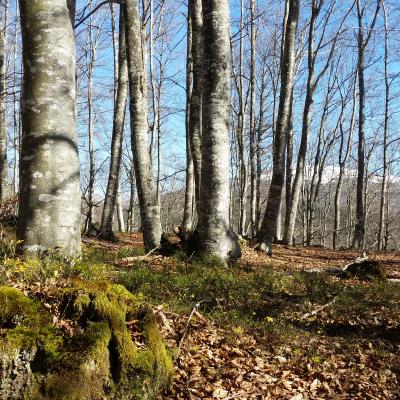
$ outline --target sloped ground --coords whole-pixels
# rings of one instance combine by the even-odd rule
[[[160,324],[171,348],[180,346],[179,356],[175,362],[175,377],[173,387],[160,398],[173,399],[394,399],[400,398],[400,284],[375,281],[366,283],[355,278],[342,280],[323,272],[329,269],[342,267],[353,261],[360,254],[352,251],[336,251],[315,247],[308,248],[276,246],[273,258],[244,246],[242,259],[228,268],[219,266],[210,267],[214,260],[196,261],[182,257],[168,258],[152,257],[123,267],[125,275],[122,281],[126,286],[140,290],[156,305]],[[400,253],[372,253],[368,257],[381,262],[387,277],[400,278]],[[318,273],[304,273],[305,269],[322,271]],[[134,241],[140,248],[140,237],[135,236]]]
[[[214,323],[196,317],[191,324],[191,330],[175,368],[175,379],[172,389],[162,398],[169,399],[309,399],[398,399],[400,395],[398,387],[399,363],[396,345],[376,339],[371,340],[338,334],[330,337],[323,333],[298,335],[283,343],[272,346],[261,336],[249,334],[244,334],[237,328],[233,331],[217,328]],[[183,326],[176,316],[170,323],[178,332]],[[169,334],[170,344],[176,345],[173,335]]]
[[[313,269],[325,269],[343,267],[347,264],[355,260],[361,254],[355,251],[343,250],[334,250],[317,247],[304,247],[300,246],[290,247],[277,245],[274,250],[274,254],[272,258],[263,253],[254,251],[250,248],[243,248],[243,256],[239,263],[244,266],[250,266],[254,268],[269,267],[279,271],[299,271]],[[400,279],[400,252],[390,252],[386,253],[382,252],[373,251],[368,253],[369,259],[378,261],[383,267],[388,277]]]
[[[123,285],[133,293],[143,293],[144,301],[149,302],[157,316],[158,324],[174,358],[174,381],[169,390],[160,395],[159,399],[367,399],[400,399],[400,284],[395,282],[363,281],[356,279],[341,279],[324,272],[330,268],[341,267],[349,263],[359,255],[355,252],[335,251],[319,248],[286,248],[278,245],[272,258],[245,246],[241,260],[227,267],[212,259],[198,259],[179,253],[167,258],[153,254],[144,258],[140,235],[124,235],[117,244],[93,239],[85,239],[86,247],[84,260],[68,271],[43,267],[29,276],[29,291],[46,304],[52,304],[49,286],[54,285],[62,277],[103,279]],[[389,277],[396,278],[400,277],[400,253],[379,254],[373,252],[369,257],[380,261]],[[56,323],[70,335],[74,328],[68,321],[58,319]],[[143,346],[141,335],[135,336],[133,328],[132,334],[137,347]],[[136,322],[127,320],[128,329]],[[317,270],[322,272],[305,273],[304,270]],[[2,283],[10,284],[10,275]],[[19,289],[27,290],[26,284]]]

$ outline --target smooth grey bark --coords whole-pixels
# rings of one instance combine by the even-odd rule
[[[192,34],[192,44],[191,48],[193,68],[192,67],[193,81],[192,92],[190,102],[189,130],[190,142],[193,160],[195,187],[195,197],[197,213],[199,214],[199,210],[202,161],[201,157],[202,125],[202,89],[203,53],[203,25],[202,0],[189,0],[189,15],[191,20]]]
[[[127,213],[127,231],[128,233],[132,233],[134,229],[135,209],[136,190],[135,181],[135,173],[133,160],[130,160],[130,167],[128,172],[130,183],[130,194],[129,207]]]
[[[291,99],[291,103],[290,116],[286,140],[287,140],[286,147],[287,145],[286,154],[286,166],[285,199],[285,210],[284,233],[284,242],[288,243],[286,236],[289,229],[290,219],[290,213],[292,197],[293,179],[293,149],[294,145],[293,128],[293,109],[294,95],[292,90]]]
[[[203,253],[215,255],[223,259],[240,257],[240,252],[237,237],[233,232],[229,223],[229,183],[230,154],[229,130],[230,94],[231,82],[230,67],[231,63],[230,54],[230,21],[228,0],[202,0],[203,9],[204,35],[204,81],[203,104],[202,158],[200,202],[199,211],[199,228],[200,248]]]
[[[125,230],[125,224],[123,210],[122,203],[121,194],[118,192],[116,200],[116,204],[115,209],[116,210],[118,226],[119,232],[124,232]]]
[[[118,78],[116,84],[116,94],[114,110],[110,168],[106,193],[104,204],[101,224],[102,236],[107,239],[113,239],[113,234],[112,223],[114,210],[117,204],[122,154],[123,136],[126,109],[128,90],[128,69],[126,53],[125,28],[124,10],[121,6],[120,14],[119,33],[118,70]]]
[[[333,40],[328,57],[321,71],[315,76],[316,63],[319,52],[322,48],[327,24],[333,11],[335,1],[331,2],[327,12],[327,16],[324,17],[323,26],[318,28],[323,32],[315,49],[314,47],[315,35],[318,17],[324,4],[324,0],[312,0],[311,7],[311,16],[308,37],[308,73],[306,89],[306,96],[304,106],[302,125],[302,132],[298,155],[296,171],[294,181],[290,193],[290,199],[289,212],[285,226],[284,241],[290,245],[293,245],[293,240],[301,187],[304,177],[305,167],[312,116],[312,112],[314,100],[314,95],[318,85],[328,68],[334,53],[336,42],[345,19],[343,18],[338,31]]]
[[[150,149],[150,154],[151,164],[154,165],[153,161],[155,150],[157,155],[156,192],[157,199],[160,210],[162,209],[161,202],[161,172],[162,156],[161,152],[162,120],[162,102],[164,78],[164,68],[163,51],[161,50],[157,57],[157,62],[159,66],[159,73],[157,79],[154,73],[155,54],[154,52],[156,37],[157,36],[163,37],[162,27],[163,17],[163,8],[164,3],[160,3],[160,13],[158,25],[158,32],[154,33],[154,19],[155,15],[154,8],[154,1],[150,0],[149,3],[149,43],[149,78],[151,98],[152,117],[152,121],[150,125],[151,136]]]
[[[317,0],[313,0],[312,3],[311,17],[309,29],[308,42],[308,73],[306,95],[304,106],[302,125],[302,132],[298,155],[296,171],[291,193],[288,220],[285,228],[284,241],[290,245],[293,245],[293,239],[296,219],[301,187],[304,177],[305,162],[306,158],[308,143],[311,120],[312,115],[313,97],[316,87],[314,80],[315,66],[316,56],[314,48],[314,43],[315,29],[319,13],[323,3],[323,0],[317,4]]]
[[[380,199],[379,221],[378,240],[378,249],[382,251],[384,248],[386,228],[385,230],[387,217],[386,212],[388,200],[387,198],[388,178],[388,141],[390,108],[390,96],[389,65],[389,43],[388,20],[385,2],[383,0],[384,29],[385,31],[385,41],[384,64],[385,94],[385,108],[383,140],[383,158],[382,162],[383,166],[382,181]]]
[[[254,232],[252,233],[252,237],[255,237],[258,231],[261,219],[261,187],[262,165],[262,142],[264,125],[265,101],[265,96],[266,84],[265,79],[261,79],[261,83],[258,122],[256,138],[256,189],[255,187],[256,195],[255,217]],[[264,68],[262,76],[266,75],[265,74],[265,65]]]
[[[247,106],[245,97],[243,72],[244,40],[244,0],[241,0],[240,27],[239,52],[239,66],[238,75],[235,80],[238,94],[239,108],[237,126],[238,163],[238,171],[239,205],[239,218],[238,231],[241,236],[245,235],[247,196],[247,168],[246,145],[246,139],[245,135],[246,123]]]
[[[7,176],[8,172],[7,155],[7,131],[6,108],[6,31],[6,27],[3,26],[3,6],[0,7],[1,12],[0,17],[0,202],[6,199],[7,193]]]
[[[375,25],[381,4],[381,0],[377,0],[376,10],[371,24],[368,30],[366,39],[364,35],[363,19],[366,8],[361,6],[361,0],[356,0],[357,7],[358,29],[357,41],[358,57],[358,61],[357,68],[358,72],[359,94],[358,137],[358,157],[357,180],[356,216],[356,223],[354,228],[353,247],[359,250],[363,249],[365,245],[365,184],[366,186],[365,177],[365,80],[364,76],[365,68],[365,52]]]
[[[160,63],[159,76],[159,80],[157,88],[157,111],[156,109],[157,117],[157,130],[156,128],[157,136],[157,165],[156,188],[156,192],[157,200],[160,210],[162,209],[161,199],[162,199],[161,181],[162,159],[162,102],[163,90],[164,74],[163,57],[162,52],[159,57]]]
[[[254,237],[257,231],[256,221],[257,209],[257,149],[258,151],[256,132],[255,118],[256,96],[256,41],[255,16],[256,0],[251,0],[250,5],[250,14],[251,22],[250,33],[251,49],[250,72],[250,130],[249,134],[250,144],[250,222],[251,236]]]
[[[193,79],[193,75],[192,71],[193,67],[192,54],[192,26],[190,12],[188,7],[187,28],[187,54],[186,77],[186,113],[185,118],[186,140],[186,176],[185,195],[185,199],[182,226],[187,229],[191,229],[193,225],[194,215],[194,208],[195,204],[194,199],[194,169],[192,152],[190,144],[190,104],[192,93]]]
[[[80,192],[80,167],[78,154],[76,128],[75,41],[66,0],[19,0],[23,46],[23,58],[24,72],[22,102],[22,144],[20,164],[20,201],[17,232],[17,238],[22,241],[22,249],[33,254],[50,249],[58,249],[71,255],[80,252],[81,197]]]
[[[137,0],[133,0],[125,3],[126,35],[130,105],[131,139],[135,170],[135,173],[145,248],[149,251],[160,245],[162,232],[159,208],[154,186],[153,168],[151,164],[148,146],[148,125],[147,116],[148,112],[147,97],[147,86],[146,65],[145,58],[146,50],[143,46],[142,36],[141,21],[139,17]]]
[[[300,0],[287,0],[287,13],[284,36],[284,45],[282,46],[281,61],[281,82],[279,106],[278,113],[276,131],[274,138],[273,159],[273,170],[271,184],[268,195],[266,210],[264,216],[257,238],[260,244],[260,248],[272,256],[272,243],[277,227],[285,178],[286,132],[290,117],[290,103],[292,90],[294,82],[295,50],[295,40],[299,14]]]
[[[13,96],[13,149],[14,153],[13,168],[13,194],[16,195],[18,194],[18,168],[20,151],[21,131],[21,118],[19,110],[20,98],[21,94],[18,94],[18,98],[15,90]],[[17,85],[18,80],[17,63],[17,48],[18,42],[17,38],[19,33],[17,29],[15,29],[13,41],[13,79],[12,81],[15,88]],[[17,18],[19,17],[17,13]]]
[[[88,112],[88,141],[89,163],[89,181],[87,191],[88,194],[87,199],[87,204],[88,208],[86,224],[86,232],[90,232],[93,226],[94,196],[94,190],[96,170],[95,160],[94,137],[95,123],[94,118],[93,89],[94,71],[96,59],[96,44],[97,40],[93,38],[92,15],[89,20],[88,31],[88,56],[89,60],[88,71],[87,104]],[[89,12],[91,12],[91,3],[89,0]]]

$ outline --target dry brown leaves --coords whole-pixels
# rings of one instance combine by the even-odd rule
[[[343,267],[356,259],[360,255],[358,252],[350,250],[334,250],[318,247],[307,247],[299,246],[291,247],[279,245],[274,245],[274,253],[272,257],[262,252],[256,251],[249,247],[242,248],[242,257],[237,263],[245,268],[252,268],[256,269],[268,267],[278,271],[298,271],[312,269],[326,269]],[[388,277],[396,278],[400,278],[400,252],[381,252],[373,251],[368,253],[369,259],[379,261],[384,268]]]
[[[212,322],[198,314],[191,322],[191,327],[175,365],[175,380],[169,392],[164,394],[160,399],[286,399],[290,400],[335,399],[398,399],[400,395],[398,378],[400,371],[399,359],[390,354],[383,354],[378,343],[320,336],[313,336],[272,349],[261,340],[238,329],[234,332],[226,331],[218,327]],[[162,329],[170,347],[176,347],[181,333],[185,327],[187,317],[165,312],[158,307]]]

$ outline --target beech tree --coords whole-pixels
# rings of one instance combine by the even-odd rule
[[[257,224],[258,222],[256,218],[257,212],[257,156],[259,152],[257,148],[256,125],[256,110],[255,112],[256,104],[256,35],[255,18],[256,0],[251,0],[250,5],[250,23],[251,49],[250,72],[250,114],[249,118],[250,126],[249,128],[250,150],[249,154],[250,158],[250,222],[251,236],[255,236],[257,232]]]
[[[286,141],[286,135],[290,119],[290,109],[291,95],[294,82],[295,46],[295,40],[299,14],[300,0],[287,0],[286,6],[287,20],[284,24],[285,27],[284,38],[281,51],[281,83],[279,105],[276,130],[274,137],[273,154],[273,167],[272,178],[268,196],[266,209],[260,230],[256,236],[261,245],[262,249],[272,256],[272,242],[276,232],[281,205],[282,193],[285,181],[285,163]]]
[[[366,183],[365,178],[365,77],[365,52],[372,35],[381,4],[381,0],[377,0],[375,12],[371,23],[367,30],[366,38],[363,23],[363,19],[367,9],[365,5],[363,6],[361,0],[356,0],[358,25],[357,41],[358,59],[357,70],[358,74],[359,96],[358,129],[358,160],[357,183],[356,218],[356,223],[354,229],[353,247],[361,250],[365,245],[365,187]]]
[[[0,26],[0,201],[5,200],[7,189],[7,172],[8,168],[7,161],[7,134],[6,111],[6,94],[5,96],[6,88],[6,38],[7,26],[3,22],[3,8],[1,5]]]
[[[189,0],[189,15],[191,27],[191,51],[192,77],[192,86],[189,110],[189,135],[190,145],[193,161],[195,188],[195,197],[197,213],[199,213],[202,161],[201,145],[202,137],[202,119],[203,89],[202,85],[203,79],[203,25],[202,0]]]
[[[80,250],[81,207],[80,184],[80,169],[77,146],[75,104],[76,95],[75,78],[75,45],[73,25],[66,0],[19,0],[23,46],[23,64],[24,68],[23,91],[21,102],[22,124],[22,143],[20,165],[20,201],[17,234],[18,239],[22,241],[22,248],[29,253],[36,253],[50,249],[59,249],[72,255]]]
[[[386,227],[387,223],[387,205],[388,201],[387,197],[388,183],[388,173],[389,169],[388,162],[388,140],[389,128],[390,106],[390,96],[391,92],[389,72],[389,41],[388,22],[387,9],[384,0],[382,0],[385,36],[384,57],[384,70],[385,92],[385,111],[384,120],[383,143],[383,153],[382,166],[383,170],[382,177],[381,194],[379,216],[378,245],[378,250],[386,250],[387,242],[387,231]]]
[[[0,194],[3,206],[13,202],[9,196],[21,193],[19,237],[35,250],[69,246],[64,221],[76,234],[79,217],[68,211],[78,207],[78,191],[63,204],[57,205],[64,182],[72,189],[80,175],[76,148],[83,148],[83,206],[81,221],[101,222],[103,238],[112,238],[113,218],[121,231],[127,218],[128,231],[143,230],[148,251],[160,245],[162,231],[181,223],[186,229],[200,230],[200,248],[227,258],[234,229],[243,236],[252,236],[270,255],[273,239],[280,240],[284,221],[284,239],[289,245],[296,236],[302,243],[354,247],[360,250],[398,248],[400,235],[398,219],[398,156],[400,142],[395,135],[400,119],[392,103],[399,95],[399,74],[396,59],[396,28],[400,15],[398,3],[381,0],[333,0],[239,1],[229,3],[234,19],[220,23],[227,16],[224,3],[196,0],[181,3],[172,0],[100,1],[21,1],[25,76],[21,106],[19,100],[22,85],[19,13],[9,0],[2,1],[0,44]],[[68,18],[75,30],[78,56],[73,60],[70,41],[71,29],[63,39],[58,29],[36,35],[25,10],[50,26],[62,24],[54,15]],[[70,122],[72,73],[77,77],[77,128]],[[131,135],[121,140],[128,92],[130,96]],[[54,60],[43,47],[56,48],[55,40],[60,42]],[[224,48],[227,26],[231,28],[230,47]],[[222,60],[230,61],[231,78]],[[55,234],[58,223],[66,232]],[[76,66],[62,64],[68,51],[69,63]],[[229,195],[225,197],[226,179],[229,184]],[[230,77],[235,86],[229,93]],[[175,18],[186,13],[189,18]],[[128,8],[130,17],[123,15]]]
[[[148,125],[147,116],[148,112],[147,95],[147,72],[145,66],[145,56],[146,50],[143,45],[141,23],[138,11],[138,4],[136,0],[125,2],[126,41],[130,103],[131,141],[134,161],[137,190],[140,208],[141,221],[144,239],[144,245],[147,250],[152,250],[160,245],[162,229],[161,228],[160,211],[154,186],[153,167],[151,163],[148,145]]]
[[[119,187],[120,173],[122,153],[123,135],[128,89],[128,73],[126,53],[125,28],[124,9],[121,8],[120,13],[119,36],[119,46],[118,57],[116,91],[114,111],[113,127],[110,168],[101,224],[102,232],[103,237],[109,239],[113,237],[112,225],[114,210],[117,204],[117,200]]]
[[[190,139],[191,138],[190,125],[190,115],[191,99],[193,87],[193,71],[192,48],[192,40],[193,36],[192,29],[192,20],[190,12],[190,7],[188,7],[187,24],[187,46],[186,69],[186,98],[185,121],[186,145],[186,172],[185,195],[185,199],[182,226],[187,229],[191,229],[194,221],[195,192],[194,169],[193,157]]]
[[[204,25],[203,34],[204,51],[203,55],[204,77],[202,133],[202,159],[199,216],[199,227],[200,247],[203,252],[213,254],[223,259],[230,258],[236,258],[240,256],[240,248],[236,237],[229,224],[229,169],[230,161],[229,128],[230,93],[231,84],[230,69],[230,21],[228,0],[202,0]]]
[[[327,45],[325,38],[326,29],[336,4],[336,1],[332,1],[323,17],[319,28],[322,32],[315,48],[315,30],[318,22],[318,17],[324,5],[324,0],[312,0],[311,7],[311,14],[308,38],[308,47],[307,64],[308,72],[306,92],[306,97],[304,105],[301,141],[298,156],[296,172],[293,184],[290,194],[290,206],[288,210],[289,214],[285,226],[285,234],[284,239],[286,243],[293,245],[293,239],[299,199],[302,184],[304,177],[304,172],[310,132],[310,128],[313,110],[314,95],[321,80],[331,64],[332,59],[334,55],[336,44],[347,16],[351,9],[347,12],[345,17],[341,21],[339,28],[333,39],[328,39],[331,43],[328,55],[319,73],[316,70],[316,63],[320,53]]]

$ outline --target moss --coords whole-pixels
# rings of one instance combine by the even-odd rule
[[[86,399],[101,399],[113,395],[114,387],[110,370],[110,362],[108,350],[109,343],[111,339],[111,331],[107,322],[101,322],[90,322],[87,327],[84,333],[75,338],[68,351],[63,354],[61,361],[62,369],[58,370],[56,369],[48,374],[40,390],[39,398],[48,399],[63,399],[67,400]]]
[[[16,351],[34,349],[36,355],[32,363],[32,371],[42,371],[58,362],[59,362],[62,352],[62,348],[64,341],[63,333],[53,326],[50,315],[43,309],[40,302],[30,299],[17,289],[9,287],[0,287],[0,311],[2,327],[6,328],[4,336],[0,340],[0,351],[4,354],[12,354]]]
[[[32,301],[21,292],[14,288],[5,286],[0,288],[0,326],[6,328],[16,326],[20,324],[37,325],[39,320],[38,312],[40,307],[40,303]]]
[[[173,365],[171,357],[167,350],[163,339],[160,333],[155,316],[150,309],[145,309],[143,312],[144,315],[142,319],[142,329],[146,344],[149,350],[139,352],[136,361],[137,365],[140,365],[144,370],[150,374],[152,373],[154,378],[159,381],[157,382],[158,386],[165,386],[169,384],[172,378],[173,372]]]
[[[76,282],[76,286],[65,291],[66,299],[63,304],[70,304],[69,312],[84,325],[99,321],[107,322],[110,332],[110,337],[108,345],[109,358],[110,362],[109,369],[117,391],[117,398],[124,398],[123,393],[129,392],[132,399],[153,398],[159,390],[169,384],[172,374],[172,360],[166,349],[155,318],[150,309],[144,307],[142,296],[132,294],[120,285],[114,285],[103,282]],[[141,322],[141,327],[147,350],[138,351],[129,331],[125,321],[138,318]],[[91,340],[88,332],[82,340]]]
[[[74,336],[70,339],[59,329],[53,325],[51,315],[36,301],[30,299],[16,289],[10,288],[0,288],[0,316],[7,327],[5,336],[0,340],[0,353],[7,350],[11,365],[22,349],[27,349],[33,353],[29,368],[24,370],[32,374],[30,381],[31,393],[26,389],[21,399],[104,399],[154,399],[160,389],[169,384],[172,374],[172,361],[161,336],[155,317],[150,309],[145,307],[141,296],[135,296],[120,285],[112,285],[106,282],[87,282],[78,280],[70,287],[63,290],[60,312],[64,319],[71,319],[74,323]],[[140,327],[147,349],[142,351],[138,351],[126,323],[129,320],[141,320]]]
[[[173,365],[171,356],[167,350],[163,339],[160,333],[155,316],[150,308],[143,308],[138,315],[145,345],[148,349],[137,351],[131,363],[125,365],[123,373],[125,383],[128,387],[133,399],[151,399],[155,398],[160,389],[168,387],[171,382],[173,374]]]

